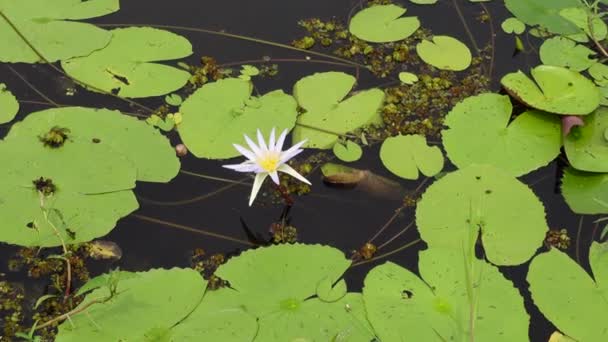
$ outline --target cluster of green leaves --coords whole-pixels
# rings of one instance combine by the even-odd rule
[[[84,242],[106,234],[114,227],[117,220],[135,210],[138,204],[131,190],[135,187],[135,181],[169,182],[179,171],[179,162],[167,139],[155,129],[144,122],[116,111],[78,107],[66,107],[30,113],[23,121],[14,124],[6,137],[0,144],[0,156],[4,166],[0,172],[0,215],[6,223],[0,235],[0,241],[25,246],[57,246],[66,243]]]

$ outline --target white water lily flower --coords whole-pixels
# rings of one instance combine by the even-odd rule
[[[265,141],[259,128],[257,131],[258,145],[246,135],[243,135],[250,149],[247,149],[237,144],[232,145],[248,160],[240,164],[224,165],[222,166],[239,172],[252,172],[256,173],[255,179],[250,197],[249,204],[251,206],[265,179],[270,176],[274,183],[279,184],[279,180],[278,171],[286,173],[303,182],[310,185],[311,183],[286,163],[289,160],[303,151],[300,147],[308,140],[304,140],[294,145],[286,151],[282,151],[283,144],[288,132],[287,128],[283,131],[275,144],[275,128],[272,128],[268,144],[268,146]]]

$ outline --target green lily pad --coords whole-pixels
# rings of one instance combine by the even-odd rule
[[[566,202],[573,212],[580,214],[608,214],[608,173],[592,173],[580,171],[570,168],[565,168],[562,180],[561,191]]]
[[[177,94],[172,94],[165,96],[165,102],[170,105],[174,106],[178,106],[182,104],[183,100],[181,96]]]
[[[431,177],[442,171],[444,164],[444,159],[441,150],[436,146],[429,147],[424,136],[420,135],[408,135],[387,138],[383,143],[380,150],[380,158],[384,166],[394,174],[402,178],[409,179],[418,179],[419,175],[418,170],[427,177]]]
[[[600,63],[594,63],[588,70],[589,74],[593,77],[596,84],[603,87],[608,86],[608,66],[604,64]]]
[[[255,317],[240,307],[238,302],[232,303],[228,301],[235,296],[228,293],[235,291],[226,287],[218,290],[206,292],[201,302],[191,314],[185,319],[171,329],[171,333],[172,341],[253,341],[257,333],[258,328],[258,324]]]
[[[608,125],[608,108],[604,107],[600,107],[589,115],[582,117],[585,125],[576,127],[577,133],[568,135],[564,140],[564,145],[567,157],[571,165],[578,170],[596,172],[608,172],[608,141],[605,135]]]
[[[13,23],[28,40],[49,62],[53,62],[79,56],[84,56],[107,45],[111,38],[111,33],[91,24],[77,22],[73,20],[88,19],[105,15],[118,11],[119,7],[119,0],[90,0],[85,2],[78,0],[47,1],[43,0],[25,0],[21,1],[7,0],[0,0],[0,9]],[[0,48],[0,61],[12,63],[35,63],[40,62],[40,58],[5,20],[0,20],[0,40],[2,44]]]
[[[73,315],[70,320],[61,324],[56,338],[57,342],[72,341],[145,341],[147,336],[170,335],[169,329],[188,315],[197,305],[205,292],[206,282],[197,271],[190,269],[182,269],[174,268],[169,270],[159,269],[136,273],[136,277],[118,280],[118,293],[112,300],[102,303],[93,304],[86,310],[87,314],[81,314]],[[102,300],[110,294],[108,288],[102,287],[87,295],[80,307],[94,300]]]
[[[596,55],[594,51],[582,45],[577,44],[572,40],[562,37],[554,37],[544,41],[540,48],[540,57],[543,64],[569,68],[570,70],[577,71],[582,71],[587,69],[597,62],[595,59],[590,59],[589,56]]]
[[[135,168],[137,180],[151,182],[168,182],[177,175],[180,167],[180,162],[167,138],[141,120],[110,110],[79,107],[64,107],[45,110],[29,114],[24,121],[16,123],[6,137],[7,141],[21,141],[25,146],[29,146],[33,141],[37,141],[39,136],[47,132],[54,126],[70,129],[69,137],[70,141],[61,148],[55,149],[46,148],[47,152],[59,152],[63,147],[70,148],[72,144],[84,150],[80,157],[67,155],[70,160],[58,161],[51,165],[39,163],[40,167],[63,168],[59,175],[63,173],[74,180],[87,178],[63,169],[68,164],[75,168],[90,166],[82,160],[94,158],[95,166],[92,171],[98,170],[102,173],[117,179],[121,175],[130,175],[129,171],[119,171],[121,167]],[[106,187],[104,191],[131,188],[135,185],[131,184],[127,187],[115,186],[111,188]],[[112,179],[105,180],[100,179],[94,183],[101,183],[112,184]],[[118,169],[113,173],[103,169],[106,164],[112,169]]]
[[[19,108],[19,104],[17,100],[11,92],[6,88],[5,84],[0,83],[0,124],[10,122],[15,116],[18,112]]]
[[[561,16],[575,25],[584,32],[582,35],[582,42],[587,42],[589,39],[586,37],[591,37],[591,31],[589,27],[589,14],[588,10],[583,7],[575,7],[569,8],[562,9],[559,13]],[[593,27],[593,35],[596,40],[600,41],[605,39],[608,33],[608,29],[607,26],[602,19],[597,17],[593,17],[592,23]]]
[[[525,310],[523,300],[518,291],[511,282],[503,277],[498,268],[482,260],[477,259],[467,260],[462,250],[432,249],[420,251],[419,260],[420,279],[416,274],[390,262],[376,267],[369,272],[365,279],[363,294],[367,313],[370,322],[381,341],[400,341],[404,336],[413,341],[528,341],[529,317]],[[475,327],[471,337],[471,324]],[[470,317],[475,317],[474,321],[470,323]]]
[[[344,279],[339,280],[334,287],[330,278],[325,278],[319,282],[317,287],[316,294],[319,299],[325,302],[334,302],[339,300],[344,297],[347,293],[347,285]]]
[[[514,17],[513,17],[505,19],[502,23],[501,27],[505,33],[511,34],[509,33],[518,34],[516,35],[522,34],[525,30],[526,27],[524,23],[518,19]]]
[[[398,41],[406,38],[413,34],[420,26],[420,22],[417,17],[401,17],[407,10],[404,8],[391,4],[389,5],[379,5],[371,6],[356,13],[352,18],[349,25],[350,32],[358,38],[366,41],[380,43]]]
[[[593,83],[579,73],[561,67],[541,65],[531,70],[534,81],[520,71],[505,75],[501,80],[503,87],[514,97],[528,106],[555,114],[572,115],[587,115],[599,106],[600,94]]]
[[[547,319],[551,321],[559,330],[578,341],[608,341],[608,330],[605,323],[605,314],[608,310],[608,247],[608,243],[592,242],[589,253],[589,263],[591,267],[593,278],[565,253],[553,248],[548,252],[539,255],[533,259],[526,279],[529,284],[533,301]]]
[[[339,142],[334,145],[333,150],[334,154],[341,160],[347,162],[352,162],[360,159],[363,152],[361,147],[357,144],[351,141],[346,141],[345,145]]]
[[[447,36],[434,36],[432,41],[424,40],[416,46],[416,50],[421,59],[425,62],[439,69],[446,70],[460,71],[464,70],[470,66],[472,59],[471,52],[467,46],[455,38]]]
[[[115,227],[117,221],[138,208],[137,200],[131,191],[117,191],[104,194],[88,195],[69,190],[59,190],[52,196],[47,196],[44,200],[44,206],[47,213],[48,222],[45,218],[44,213],[40,206],[40,195],[33,187],[15,186],[3,182],[0,186],[0,212],[5,226],[0,233],[0,241],[11,244],[34,247],[34,246],[45,247],[62,246],[62,241],[57,236],[57,231],[66,244],[72,244],[89,241],[107,234]]]
[[[539,25],[556,34],[570,34],[578,32],[578,28],[560,15],[560,11],[565,8],[580,7],[581,3],[577,0],[505,0],[505,5],[512,14],[520,20],[528,25],[533,26]]]
[[[250,82],[237,78],[228,78],[204,85],[185,100],[180,108],[183,117],[182,121],[178,127],[178,131],[183,142],[194,155],[200,158],[223,159],[239,156],[241,154],[231,145],[235,143],[244,144],[244,133],[253,138],[259,128],[266,138],[274,126],[278,132],[294,127],[297,114],[297,105],[294,99],[280,90],[276,90],[259,97],[251,97],[252,87]]]
[[[548,229],[543,204],[529,188],[515,178],[490,165],[473,165],[445,175],[430,186],[423,195],[416,209],[416,222],[422,239],[432,248],[450,248],[461,252],[470,240],[475,242],[480,233],[487,260],[497,265],[518,265],[530,259],[542,244]]]
[[[109,44],[103,49],[84,57],[75,58],[62,62],[62,66],[68,75],[82,82],[107,92],[112,92],[122,97],[135,98],[164,95],[180,88],[186,84],[191,75],[186,71],[156,62],[182,58],[192,54],[192,47],[189,41],[183,37],[168,31],[147,27],[131,27],[111,30],[112,38]],[[96,91],[98,89],[92,88],[90,90]]]
[[[317,293],[318,284],[322,281],[335,282],[350,265],[350,261],[338,250],[325,246],[296,244],[294,245],[278,245],[246,251],[239,256],[231,259],[225,264],[219,267],[215,274],[224,279],[228,280],[235,291],[225,300],[229,303],[239,303],[245,311],[257,317],[259,328],[256,338],[261,341],[292,341],[297,338],[304,338],[321,341],[328,341],[338,335],[351,332],[353,341],[369,341],[373,338],[366,322],[361,294],[346,294],[340,300],[329,303],[316,298],[309,298]]]
[[[415,83],[419,80],[417,76],[415,74],[407,72],[400,72],[398,76],[400,81],[405,84],[411,85]]]
[[[346,100],[342,101],[355,84],[355,78],[347,74],[339,72],[326,72],[318,73],[302,78],[295,84],[293,92],[298,104],[307,111],[298,117],[297,125],[293,132],[293,140],[298,141],[309,139],[305,146],[314,148],[327,149],[332,147],[339,140],[339,136],[366,125],[381,125],[383,121],[379,114],[379,110],[384,100],[384,91],[375,88],[359,92]]]
[[[512,106],[509,97],[491,93],[487,93],[468,98],[457,104],[445,118],[444,123],[448,128],[442,131],[443,144],[448,156],[453,163],[460,168],[473,164],[491,164],[514,176],[520,176],[549,163],[559,154],[562,143],[561,122],[559,117],[533,110],[528,111],[520,115],[513,121],[509,123],[512,113]]]

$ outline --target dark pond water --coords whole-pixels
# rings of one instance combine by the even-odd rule
[[[246,206],[250,185],[238,185],[211,196],[207,196],[228,184],[180,173],[170,184],[138,184],[136,192],[140,198],[141,208],[134,214],[122,220],[106,239],[118,243],[123,251],[122,260],[113,263],[95,262],[90,265],[96,273],[116,267],[127,270],[144,270],[154,267],[188,266],[191,250],[202,247],[209,253],[237,253],[248,246],[241,243],[207,236],[178,228],[188,227],[246,240],[241,219],[256,233],[267,234],[270,224],[278,220],[284,208],[260,199],[254,207]],[[121,2],[121,11],[93,21],[105,24],[161,24],[221,30],[288,44],[305,33],[296,22],[309,17],[348,19],[349,13],[360,6],[359,0],[330,0],[283,1],[277,0],[168,1],[130,0]],[[320,172],[308,176],[314,187],[311,194],[296,198],[290,213],[291,224],[297,227],[300,242],[327,244],[338,248],[347,253],[362,246],[383,226],[401,205],[400,201],[381,200],[362,191],[330,188],[322,183]],[[296,80],[314,72],[336,70],[352,72],[351,69],[302,61],[307,54],[261,44],[201,33],[176,31],[191,40],[195,53],[186,61],[196,65],[201,55],[213,56],[220,64],[262,59],[265,55],[275,59],[294,58],[300,62],[281,62],[278,77],[255,81],[260,93],[279,88],[289,93]],[[580,249],[579,260],[587,260],[586,253],[592,237],[592,218],[586,218],[581,234],[577,239],[578,217],[572,214],[556,190],[557,164],[552,164],[523,178],[543,201],[546,206],[550,228],[567,228],[573,240],[568,252],[576,258],[576,244]],[[13,65],[18,72],[55,101],[64,104],[129,109],[124,103],[101,95],[93,95],[80,89],[74,97],[65,95],[66,80],[46,66]],[[410,15],[419,15],[423,27],[431,29],[433,33],[456,36],[471,46],[462,23],[456,12],[452,1],[439,1],[439,5],[424,7],[405,4]],[[536,64],[536,55],[523,53],[513,57],[514,42],[511,36],[498,33],[496,37],[493,90],[498,90],[498,79],[505,73]],[[530,339],[544,342],[555,329],[530,302],[525,279],[527,264],[516,267],[502,267],[503,273],[516,284],[526,299],[526,307],[531,316]],[[344,275],[351,290],[360,291],[365,274],[375,265],[390,260],[412,270],[417,270],[417,252],[425,247],[422,242],[376,261],[354,267]],[[240,175],[220,167],[222,163],[197,159],[189,155],[182,159],[182,170],[236,180]],[[490,26],[475,19],[482,10],[481,5],[458,1],[478,45],[485,46],[491,38]],[[4,66],[0,66],[0,78],[21,101],[44,101],[18,77]],[[8,272],[5,262],[17,249],[9,246],[0,246],[0,255],[3,261],[0,269],[10,281],[25,281],[29,297],[38,298],[41,285],[27,278],[22,272]],[[402,211],[375,242],[381,244],[397,234],[414,219],[414,208],[409,208]],[[396,179],[383,170],[376,149],[364,152],[364,157],[352,166]],[[412,228],[381,249],[378,254],[393,251],[418,239],[418,232]],[[503,19],[510,16],[500,0],[487,3],[496,31]],[[379,79],[363,71],[358,86],[363,89],[387,83],[387,79]],[[22,102],[19,120],[26,113],[47,108],[48,105]],[[402,180],[404,188],[415,189],[420,183]],[[162,98],[142,102],[151,107],[161,105]],[[187,204],[175,205],[170,202],[196,199]],[[0,125],[0,136],[4,135],[9,128]],[[173,144],[180,142],[175,134],[170,134]],[[151,203],[148,199],[166,204]]]

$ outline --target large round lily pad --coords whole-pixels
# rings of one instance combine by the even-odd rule
[[[576,7],[580,7],[581,3],[577,0],[505,0],[505,5],[510,12],[523,22],[532,26],[539,25],[547,29],[551,32],[559,34],[572,34],[578,32],[578,28],[572,23],[564,18],[559,14],[562,9]]]
[[[298,104],[307,111],[299,116],[297,122],[298,124],[294,130],[293,135],[295,141],[309,139],[305,146],[323,149],[331,148],[339,140],[339,136],[368,124],[381,125],[382,120],[378,112],[384,100],[384,91],[375,88],[359,92],[348,99],[343,100],[354,85],[355,78],[347,74],[339,72],[327,72],[325,73],[318,73],[302,78],[295,84],[293,92]]]
[[[200,88],[184,101],[180,108],[183,120],[178,127],[178,131],[184,143],[193,154],[199,158],[224,159],[239,156],[239,152],[235,150],[232,144],[244,144],[244,134],[253,137],[258,129],[262,132],[264,136],[268,136],[273,126],[279,132],[285,129],[291,129],[295,124],[297,113],[297,105],[294,99],[280,90],[276,90],[259,97],[251,97],[252,87],[251,82],[236,78],[229,78],[206,84]]]
[[[48,61],[53,62],[79,56],[84,56],[107,45],[111,38],[111,33],[91,24],[77,22],[73,20],[87,19],[101,16],[115,12],[119,9],[119,0],[91,0],[87,1],[75,0],[48,1],[44,0],[0,0],[0,9],[13,23],[28,40]],[[42,60],[8,23],[3,18],[0,22],[0,61],[14,63],[22,62],[27,63],[36,63]]]
[[[470,66],[472,60],[472,56],[468,47],[457,39],[449,36],[434,36],[432,41],[424,40],[416,46],[416,50],[421,59],[425,62],[439,69],[446,70],[460,71],[464,70]]]
[[[17,113],[19,109],[19,104],[17,100],[11,92],[7,90],[5,84],[0,83],[0,124],[5,123],[10,121],[14,118]]]
[[[373,338],[366,322],[363,305],[360,294],[343,294],[329,301],[311,297],[316,294],[320,284],[327,281],[334,283],[351,264],[339,250],[327,246],[294,244],[296,245],[279,245],[247,251],[237,257],[231,259],[216,271],[216,275],[229,281],[235,291],[230,295],[235,297],[225,299],[229,304],[239,303],[245,310],[258,318],[259,330],[256,339],[263,341],[292,341],[298,338],[322,341],[329,341],[344,334],[350,334],[348,341],[369,341]]]
[[[600,93],[592,82],[580,74],[562,67],[541,65],[531,70],[534,81],[521,71],[507,74],[501,80],[502,85],[511,95],[530,107],[557,114],[570,115],[584,115],[588,114],[597,108],[600,102]]]
[[[391,172],[400,177],[413,180],[419,178],[419,170],[424,175],[428,177],[434,176],[443,169],[444,161],[443,155],[438,146],[428,146],[425,137],[420,135],[407,135],[403,136],[399,136],[387,138],[383,143],[380,150],[380,158],[384,166]]]
[[[594,173],[579,171],[572,168],[565,168],[562,180],[561,192],[572,211],[578,214],[608,214],[608,173]]]
[[[381,341],[399,341],[406,337],[410,341],[524,341],[528,339],[529,318],[523,304],[523,299],[511,282],[504,278],[496,267],[482,260],[467,258],[462,251],[432,248],[420,252],[419,265],[421,277],[393,263],[388,262],[371,270],[366,277],[363,293],[368,318]]]
[[[70,320],[61,324],[56,338],[57,342],[75,341],[155,341],[154,336],[163,335],[170,335],[169,329],[188,315],[199,303],[205,291],[206,282],[197,271],[190,269],[182,269],[174,268],[169,270],[159,269],[135,273],[133,277],[119,280],[117,284],[118,295],[106,302],[93,304],[83,313],[72,316]],[[94,300],[102,300],[108,297],[110,291],[105,286],[95,290],[86,296],[80,307]]]
[[[404,39],[413,34],[420,26],[420,22],[417,17],[401,17],[406,11],[406,9],[392,4],[387,5],[377,5],[366,8],[355,14],[352,18],[349,25],[349,29],[351,33],[362,40],[379,43],[396,41]]]
[[[134,98],[156,96],[167,94],[184,86],[190,77],[189,72],[166,65],[151,62],[157,62],[182,58],[192,54],[192,47],[187,39],[171,32],[147,27],[122,28],[112,30],[112,39],[108,46],[85,57],[76,58],[61,62],[62,66],[68,75],[82,82],[93,86],[106,92],[112,92],[123,97]]]
[[[527,278],[534,303],[547,318],[561,331],[577,341],[608,341],[608,329],[606,329],[605,315],[608,311],[608,257],[608,243],[592,242],[589,254],[589,263],[591,267],[593,278],[565,253],[553,248],[549,252],[541,254],[534,258],[530,266]]]
[[[101,169],[105,163],[110,163],[116,168],[124,165],[136,169],[136,177],[138,181],[157,182],[167,182],[177,175],[180,165],[179,161],[167,138],[151,126],[142,121],[113,110],[78,107],[65,107],[45,110],[29,114],[24,121],[14,124],[7,137],[6,141],[19,140],[26,146],[38,140],[38,136],[47,132],[54,126],[70,129],[69,142],[56,150],[61,151],[63,147],[68,148],[73,145],[94,149],[89,156],[71,157],[71,164],[90,166],[81,161],[93,156],[97,165],[95,169]],[[122,171],[121,175],[114,176],[128,175],[129,171]],[[53,149],[47,148],[51,153]]]
[[[608,130],[608,108],[604,107],[600,107],[588,116],[581,117],[585,124],[574,128],[575,131],[564,139],[564,145],[567,156],[570,163],[573,167],[579,170],[595,172],[608,172],[608,137],[606,133]]]
[[[456,105],[446,117],[444,123],[448,128],[442,131],[443,144],[451,161],[457,166],[462,168],[472,164],[491,164],[515,176],[520,176],[549,163],[559,154],[562,142],[561,123],[558,117],[533,110],[525,112],[510,123],[512,107],[509,97],[491,93],[487,93],[467,98]]]
[[[423,195],[416,209],[416,222],[422,239],[432,248],[448,248],[460,251],[472,241],[476,241],[480,233],[487,260],[498,265],[517,265],[523,263],[533,256],[542,243],[548,229],[543,204],[527,186],[511,176],[490,165],[472,165],[446,175],[431,185]]]

